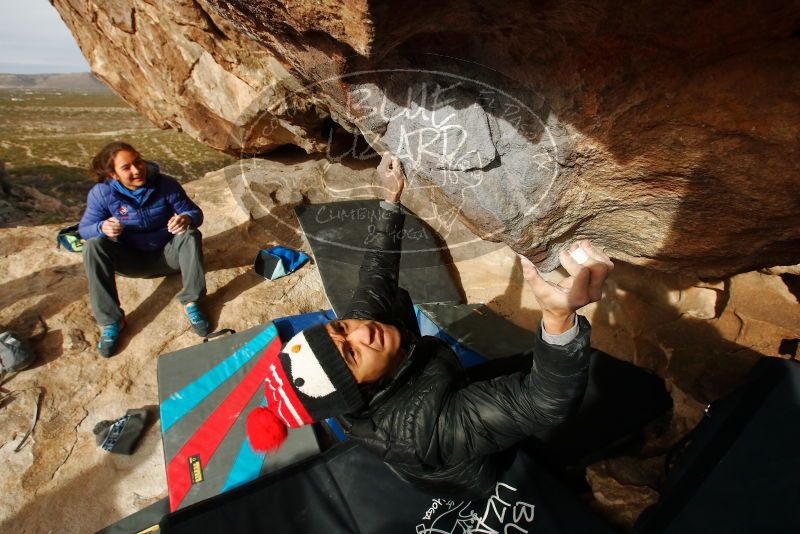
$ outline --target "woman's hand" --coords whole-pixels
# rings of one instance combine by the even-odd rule
[[[123,230],[123,226],[117,218],[112,217],[102,222],[100,229],[104,234],[110,238],[116,238],[121,234]]]
[[[600,250],[592,246],[588,239],[571,244],[568,252],[563,250],[559,257],[562,266],[566,269],[570,276],[555,285],[543,279],[531,261],[520,255],[524,277],[530,285],[542,309],[544,327],[549,334],[557,335],[571,328],[574,323],[576,310],[590,303],[601,300],[604,282],[614,266],[610,259]]]
[[[398,202],[404,187],[405,175],[401,164],[399,158],[393,156],[387,151],[382,153],[382,158],[377,168],[378,176],[381,186],[384,191],[384,200],[394,203]]]
[[[180,215],[175,214],[167,223],[167,228],[170,233],[175,235],[179,235],[185,232],[190,225],[192,220],[189,216],[184,214]]]

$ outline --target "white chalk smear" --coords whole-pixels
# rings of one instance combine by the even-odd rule
[[[578,248],[570,252],[570,254],[577,264],[582,265],[588,261],[589,257],[585,251],[581,248]]]

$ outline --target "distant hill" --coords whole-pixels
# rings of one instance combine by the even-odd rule
[[[67,91],[96,92],[111,92],[108,88],[90,73],[42,74],[14,74],[0,73],[0,89],[41,89]]]

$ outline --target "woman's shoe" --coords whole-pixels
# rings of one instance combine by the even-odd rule
[[[209,322],[198,303],[195,302],[187,304],[184,308],[185,313],[189,320],[193,330],[199,336],[205,338],[208,334],[209,326]]]
[[[121,320],[108,325],[101,325],[101,336],[97,345],[98,353],[103,357],[108,358],[113,355],[118,344],[120,333],[125,328],[125,321],[123,317]]]

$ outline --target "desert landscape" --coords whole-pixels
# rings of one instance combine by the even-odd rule
[[[5,161],[5,181],[14,193],[0,196],[0,226],[67,222],[77,220],[82,213],[88,191],[93,183],[86,170],[94,154],[106,143],[119,139],[134,139],[155,160],[159,161],[165,172],[184,182],[199,178],[206,173],[230,163],[231,159],[175,131],[159,129],[146,120],[109,89],[88,74],[71,76],[53,75],[36,80],[31,76],[0,75],[0,120],[4,125],[0,148],[0,160]]]

